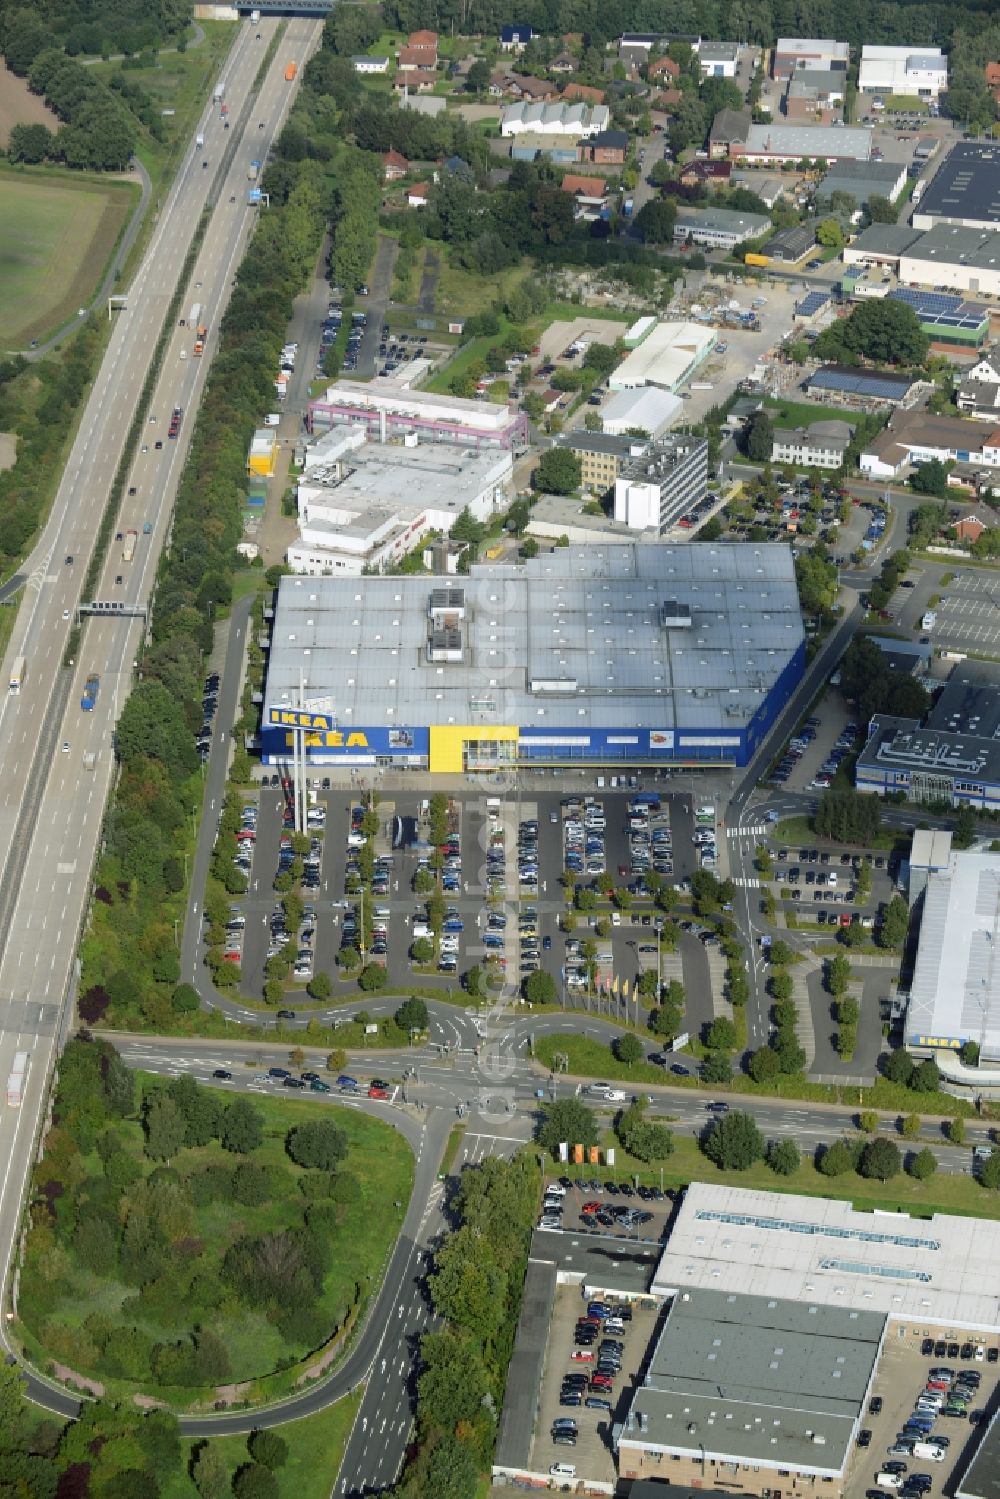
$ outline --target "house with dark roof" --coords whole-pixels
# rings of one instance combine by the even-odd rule
[[[564,51],[557,55],[549,65],[548,71],[557,75],[569,75],[576,71],[578,64],[576,57],[571,53]]]
[[[805,384],[806,394],[816,396],[825,401],[840,401],[848,404],[860,399],[885,405],[897,405],[904,401],[915,383],[912,376],[894,372],[867,370],[828,363],[819,367]]]
[[[581,142],[582,160],[603,165],[624,165],[628,148],[628,134],[623,131],[609,129]]]
[[[550,80],[537,78],[527,75],[511,74],[509,80],[509,88],[515,97],[530,102],[547,102],[558,98],[558,87]]]
[[[729,186],[732,170],[732,163],[727,160],[707,160],[695,158],[685,164],[679,174],[679,181],[686,186],[696,186],[702,184],[717,190]]]
[[[792,265],[803,259],[813,248],[815,244],[814,225],[797,225],[779,230],[764,246],[761,253],[773,260]]]
[[[442,161],[442,168],[451,175],[470,182],[474,180],[474,172],[470,164],[458,155],[452,155]]]
[[[956,393],[956,405],[963,414],[981,419],[1000,423],[1000,348],[995,348],[983,356],[963,377]]]
[[[515,23],[502,26],[499,40],[502,51],[518,53],[524,50],[525,46],[534,39],[536,34],[531,26],[523,23]]]
[[[709,133],[709,158],[716,159],[727,157],[733,144],[745,144],[752,124],[751,111],[723,109],[716,114]]]

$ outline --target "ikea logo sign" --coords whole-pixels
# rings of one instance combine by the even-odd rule
[[[268,724],[273,727],[330,732],[334,732],[334,719],[330,715],[303,710],[275,707],[268,709]]]

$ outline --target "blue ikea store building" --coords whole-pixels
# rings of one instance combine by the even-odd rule
[[[477,565],[465,577],[282,578],[271,625],[261,745],[264,764],[289,762],[295,733],[302,733],[309,766],[391,766],[447,774],[524,767],[622,767],[745,766],[802,679],[806,645],[791,554],[787,545],[707,544],[674,546],[615,542],[557,548],[519,566]]]

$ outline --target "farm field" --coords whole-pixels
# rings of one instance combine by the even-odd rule
[[[127,218],[138,189],[124,182],[72,178],[56,170],[31,172],[11,169],[0,171],[0,324],[5,330],[5,346],[10,349],[21,348],[59,326],[92,296]]]
[[[0,60],[0,147],[6,148],[11,128],[17,124],[43,124],[53,131],[57,130],[60,122],[46,104],[41,96],[31,92],[25,80],[16,75]]]

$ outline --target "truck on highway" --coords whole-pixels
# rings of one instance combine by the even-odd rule
[[[7,1106],[18,1107],[22,1101],[30,1060],[30,1053],[26,1051],[20,1051],[15,1054],[12,1067],[7,1082]]]
[[[207,326],[203,323],[197,323],[196,336],[193,351],[194,356],[199,356],[203,353],[205,341],[207,334]]]
[[[83,765],[85,770],[93,772],[96,768],[97,755],[95,751],[86,751],[83,757]]]
[[[188,326],[193,327],[197,327],[201,314],[202,309],[200,302],[194,302],[191,307],[188,318]]]
[[[128,563],[132,561],[134,556],[137,540],[137,531],[134,529],[128,529],[125,533],[123,546],[122,557],[123,562]]]
[[[196,133],[196,146],[199,150],[204,148],[205,140],[204,134],[201,132]]]
[[[286,66],[285,73],[285,80],[290,82],[294,80],[297,74],[297,62],[293,61]]]
[[[248,169],[248,180],[254,183],[257,179],[259,174],[261,164],[260,160],[252,160]]]
[[[225,88],[224,82],[220,81],[215,87],[213,93],[213,101],[217,103],[221,102],[224,96]]]
[[[175,439],[178,435],[180,429],[182,414],[182,408],[178,406],[173,408],[168,429],[168,438]]]
[[[256,9],[251,12],[250,17],[251,24],[255,25],[259,24],[261,16],[260,9]]]
[[[26,658],[20,654],[15,660],[12,666],[9,682],[9,692],[14,693],[19,693],[26,674]]]
[[[80,706],[83,711],[92,711],[95,706],[99,691],[100,679],[98,674],[92,673],[86,679]]]

